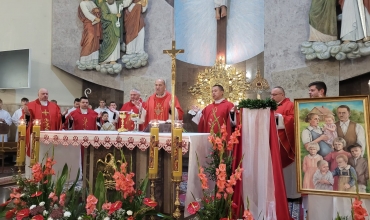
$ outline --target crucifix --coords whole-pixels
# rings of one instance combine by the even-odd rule
[[[171,88],[172,92],[171,103],[171,130],[172,142],[171,147],[172,145],[171,152],[171,163],[173,160],[175,155],[174,154],[176,151],[177,146],[173,143],[175,143],[174,129],[175,123],[175,93],[176,73],[176,58],[177,54],[181,53],[185,53],[183,49],[176,49],[176,44],[174,39],[172,42],[172,48],[169,50],[163,50],[163,54],[168,54],[171,58],[171,82],[172,86]],[[178,190],[176,194],[176,199],[175,203],[176,209],[173,215],[174,218],[179,219],[181,215],[179,208],[180,202],[178,198]],[[175,180],[178,189],[180,182],[176,181]],[[171,199],[172,201],[172,196]]]
[[[217,45],[216,59],[218,59],[222,58],[225,62],[226,64],[226,53],[227,37],[226,32],[227,34],[227,17],[226,15],[222,17],[219,18],[221,19],[217,19],[217,42],[216,47]],[[219,7],[224,7],[224,10],[227,10],[227,6],[223,5]],[[217,7],[215,10],[217,11]]]
[[[163,50],[164,55],[165,54],[168,54],[171,58],[172,67],[171,68],[171,88],[172,92],[171,105],[171,120],[172,126],[171,125],[172,129],[174,124],[175,118],[175,92],[176,74],[176,58],[177,54],[181,53],[185,53],[183,49],[176,49],[176,43],[173,39],[172,43],[172,47],[171,50]]]

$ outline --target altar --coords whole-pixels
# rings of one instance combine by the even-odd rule
[[[90,193],[92,192],[94,181],[94,176],[96,176],[96,161],[100,159],[104,161],[105,158],[98,158],[94,152],[101,151],[108,153],[113,149],[117,149],[115,154],[120,154],[118,149],[122,149],[129,164],[132,162],[133,172],[135,172],[136,180],[144,179],[148,171],[148,154],[146,150],[149,148],[150,140],[150,133],[138,132],[97,131],[42,131],[40,137],[40,148],[39,157],[41,161],[47,152],[50,157],[53,150],[56,163],[54,167],[56,174],[61,173],[63,168],[64,164],[68,164],[70,171],[70,182],[75,179],[79,168],[81,169],[83,162],[81,159],[81,146],[85,147],[84,152],[84,157],[83,174],[79,178],[84,180],[84,188],[88,180]],[[182,142],[182,152],[188,159],[188,164],[184,164],[188,169],[187,188],[186,195],[185,208],[193,199],[192,194],[197,198],[202,197],[202,192],[198,176],[197,159],[197,154],[201,166],[206,165],[206,158],[209,154],[211,149],[211,145],[208,141],[209,133],[183,133]],[[168,202],[171,196],[171,190],[163,190],[166,189],[171,189],[171,167],[170,163],[171,159],[171,133],[159,133],[159,148],[162,153],[162,159],[162,175],[158,179],[156,188],[160,195],[155,195],[160,197],[158,202],[163,204],[163,212],[170,213],[172,205]]]

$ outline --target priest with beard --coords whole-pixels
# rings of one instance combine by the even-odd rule
[[[140,118],[141,119],[137,122],[140,124],[139,129],[141,131],[143,130],[143,126],[141,125],[145,122],[145,118],[146,112],[144,108],[143,107],[144,104],[140,96],[141,96],[140,90],[132,89],[130,92],[130,101],[124,103],[120,110],[121,111],[129,112],[132,113],[139,114]],[[125,119],[124,117],[124,128],[128,129],[130,131],[134,130],[134,121],[131,120],[130,117],[126,117]],[[120,128],[122,123],[120,118],[118,121],[118,128]],[[141,113],[145,112],[144,114]]]
[[[30,102],[23,107],[21,119],[25,119],[27,122],[26,143],[27,147],[27,158],[31,157],[30,156],[30,137],[32,133],[33,126],[33,122],[36,118],[40,120],[40,131],[48,131],[61,130],[62,126],[62,121],[61,116],[60,109],[58,105],[52,102],[48,101],[48,90],[44,88],[40,88],[38,92],[38,99]]]
[[[196,114],[192,121],[198,124],[198,131],[202,133],[216,133],[220,132],[220,127],[225,123],[228,134],[231,134],[232,129],[232,125],[235,124],[234,119],[234,104],[228,101],[224,97],[224,88],[220,85],[217,84],[212,87],[212,97],[214,100],[214,102],[206,107],[201,111],[196,107],[193,108],[193,110]]]
[[[171,119],[170,115],[172,114],[171,110],[172,100],[171,102],[172,96],[170,92],[166,91],[166,82],[162,79],[157,79],[155,82],[155,93],[149,97],[145,104],[144,109],[146,109],[142,113],[145,118],[145,127],[151,120],[155,120],[164,121]],[[183,120],[183,111],[176,96],[175,99],[175,120]]]

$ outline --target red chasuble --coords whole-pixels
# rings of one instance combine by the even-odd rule
[[[169,111],[171,108],[170,103],[172,96],[169,92],[166,91],[165,96],[160,98],[155,96],[157,95],[155,94],[154,94],[148,98],[147,102],[146,103],[145,109],[147,112],[145,120],[145,124],[144,128],[148,125],[151,120],[155,119],[165,121],[169,119]],[[178,101],[177,97],[175,97],[175,108],[176,108],[178,112],[178,116],[179,120],[183,120],[183,111]]]
[[[211,127],[213,124],[213,132],[216,133],[220,132],[219,127],[220,126],[222,126],[225,122],[227,129],[227,131],[230,136],[231,132],[231,126],[230,117],[229,115],[230,111],[234,106],[234,104],[230,102],[225,99],[221,103],[217,104],[215,102],[211,104],[210,104],[205,108],[202,111],[202,115],[200,121],[198,125],[198,132],[204,133],[208,133],[211,131]],[[218,124],[215,120],[215,114],[218,119]]]
[[[285,98],[279,105],[277,111],[276,109],[276,113],[278,113],[282,115],[283,116],[285,129],[278,129],[279,142],[280,146],[280,152],[282,164],[283,168],[289,165],[293,162],[294,162],[295,156],[295,150],[294,145],[295,147],[294,128],[294,106],[293,102],[291,102],[289,98]]]
[[[62,123],[61,120],[61,115],[59,106],[52,102],[48,101],[47,106],[42,106],[39,100],[37,99],[34,101],[30,102],[27,104],[30,114],[30,119],[29,123],[27,127],[26,138],[27,152],[27,156],[30,156],[30,135],[32,132],[33,125],[33,121],[36,119],[40,119],[41,121],[41,125],[40,127],[41,131],[57,130],[61,130]],[[23,110],[22,113],[23,113],[21,118],[25,119],[25,115]]]
[[[74,111],[70,113],[70,115],[73,119],[73,130],[97,130],[97,126],[96,122],[98,115],[99,114],[90,109],[87,109],[87,114],[82,114],[80,108],[79,108]]]
[[[125,103],[124,103],[120,110],[121,111],[125,111],[129,112],[131,111],[137,114],[139,113],[139,109],[130,101]],[[130,131],[134,130],[134,128],[135,126],[133,121],[131,120],[130,120],[129,116],[126,116],[125,120],[124,118],[124,128],[128,129]],[[117,122],[118,127],[116,128],[120,128],[121,126],[121,120],[122,119],[118,118],[118,124]],[[142,131],[143,129],[142,125],[139,125],[139,130]],[[145,103],[142,103],[144,109]],[[141,98],[139,101],[142,102]],[[118,114],[117,117],[119,117]]]

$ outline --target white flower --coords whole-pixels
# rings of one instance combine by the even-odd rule
[[[133,211],[129,210],[125,213],[129,216],[131,216],[133,213]]]
[[[57,204],[54,204],[54,207],[55,209],[59,207],[58,206]]]
[[[64,217],[70,217],[71,216],[71,212],[67,211],[65,212],[64,213]]]
[[[35,208],[37,206],[35,205],[31,205],[29,209],[31,210]]]
[[[105,217],[104,220],[110,220],[110,218],[109,217]]]
[[[53,220],[50,216],[47,220]]]
[[[40,201],[39,206],[44,206],[45,204],[45,202],[41,202]]]
[[[24,197],[26,195],[24,193],[20,195],[20,197]]]
[[[43,213],[44,216],[47,216],[48,215],[48,211],[44,210]]]
[[[82,220],[82,217],[78,217],[78,220]]]

